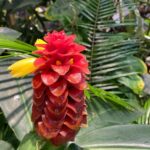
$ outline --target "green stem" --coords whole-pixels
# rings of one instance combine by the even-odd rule
[[[93,70],[92,72],[93,57],[94,52],[95,40],[95,36],[97,27],[98,15],[100,6],[100,2],[98,2],[96,13],[95,21],[94,26],[92,39],[91,52],[90,65],[91,74],[90,75],[90,82],[92,82],[92,74]]]

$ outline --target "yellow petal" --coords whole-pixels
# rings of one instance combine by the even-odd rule
[[[43,50],[45,49],[41,46],[37,46],[43,44],[47,44],[44,40],[40,39],[37,39],[35,43],[35,47],[36,46],[38,50]]]
[[[22,77],[31,73],[32,73],[38,69],[34,64],[34,61],[37,59],[33,57],[31,58],[27,58],[16,62],[10,66],[9,65],[8,70],[12,71],[9,73],[14,77]]]
[[[21,77],[29,74],[35,71],[36,69],[35,70],[32,66],[28,65],[28,67],[23,67],[18,71],[19,70],[14,70],[9,73],[11,73],[13,77]]]
[[[37,39],[35,43],[36,44],[47,44],[44,40],[40,39]]]
[[[20,60],[16,62],[10,66],[9,65],[8,70],[14,70],[15,68],[15,70],[19,68],[19,69],[23,66],[27,65],[28,64],[33,64],[36,59],[37,58],[33,57],[31,58],[27,58]]]

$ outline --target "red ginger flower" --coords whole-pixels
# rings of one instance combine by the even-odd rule
[[[63,31],[59,32],[55,31],[52,33],[48,33],[44,38],[45,41],[41,40],[37,40],[35,44],[38,50],[33,52],[41,56],[38,58],[34,59],[34,67],[32,67],[31,72],[34,72],[35,74],[32,81],[33,91],[32,120],[38,134],[46,139],[51,140],[54,145],[60,145],[65,143],[71,140],[74,140],[75,136],[81,127],[84,127],[87,123],[87,116],[85,100],[84,94],[84,90],[87,86],[85,79],[86,74],[89,74],[88,65],[85,56],[81,53],[85,48],[85,47],[74,42],[75,38],[75,35],[71,35],[67,36]],[[16,73],[16,69],[13,69],[18,65],[14,64],[8,68],[12,70],[12,74],[17,77],[27,74],[25,73]],[[26,72],[29,73],[29,71]]]

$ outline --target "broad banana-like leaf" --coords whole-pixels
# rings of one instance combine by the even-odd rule
[[[150,135],[149,137],[150,127],[147,125],[139,125],[131,124],[129,125],[122,125],[106,126],[102,128],[100,127],[94,127],[96,128],[88,131],[90,132],[84,132],[84,133],[79,135],[76,142],[77,142],[77,144],[84,148],[97,147],[104,148],[102,147],[110,148],[108,147],[115,148],[115,147],[122,148],[139,148],[150,148]]]
[[[7,72],[7,67],[17,59],[8,59],[6,60],[1,60],[0,63],[0,106],[10,126],[13,130],[16,136],[19,140],[22,140],[25,135],[32,129],[31,116],[30,117],[31,107],[32,92],[31,83],[31,77],[30,77],[19,79],[12,78],[8,71]]]

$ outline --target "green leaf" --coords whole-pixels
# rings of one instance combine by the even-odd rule
[[[128,87],[132,90],[133,90],[134,93],[139,94],[143,91],[144,87],[144,82],[142,78],[140,76],[136,75],[130,75],[132,76],[124,77],[119,78],[118,82]]]
[[[89,62],[89,67],[91,71],[91,75],[89,77],[89,81],[91,85],[119,94],[121,98],[128,98],[124,92],[122,92],[122,87],[129,91],[131,87],[118,83],[118,80],[122,77],[129,77],[133,75],[138,75],[147,72],[147,68],[143,61],[138,58],[133,56],[140,50],[140,45],[141,43],[138,37],[135,36],[135,30],[137,27],[136,18],[135,20],[136,15],[132,10],[137,10],[135,5],[132,1],[128,1],[123,0],[118,2],[116,7],[113,0],[89,0],[85,1],[81,1],[80,4],[85,8],[80,11],[80,17],[82,20],[82,22],[78,24],[79,29],[85,33],[82,36],[84,41],[83,42],[87,48],[85,53]],[[121,20],[117,23],[113,20],[113,16],[117,11],[118,6],[121,6],[120,14],[124,14],[123,10],[127,9],[129,15],[126,19]],[[128,28],[132,28],[132,32],[128,32]],[[137,91],[136,93],[140,94]],[[119,18],[120,20],[120,15]]]
[[[78,145],[74,143],[70,143],[66,150],[84,150],[78,146]]]
[[[20,37],[21,35],[21,33],[15,30],[5,27],[0,27],[0,40],[1,38],[4,39],[8,39],[6,40],[10,39],[8,40],[14,40]]]
[[[145,112],[142,117],[138,119],[138,123],[141,124],[145,124],[149,125],[150,123],[150,98],[148,98],[145,103],[144,106]]]
[[[57,1],[47,9],[46,13],[46,17],[51,20],[54,19],[52,20],[56,20],[58,19],[62,21],[63,24],[65,18],[70,19],[68,20],[72,19],[71,20],[76,18],[78,14],[79,4],[76,3],[78,2],[71,0],[70,1],[66,0],[59,0]],[[77,8],[77,4],[78,6]]]
[[[84,90],[84,94],[86,97],[86,98],[90,100],[90,96],[91,98],[89,91],[88,90]]]
[[[45,140],[39,137],[36,133],[32,132],[28,134],[24,137],[17,150],[64,150],[66,146],[66,145],[57,146],[57,147],[51,144],[50,140]]]
[[[5,39],[14,41],[15,40],[20,37],[21,33],[15,30],[5,27],[0,27],[0,39]],[[2,46],[0,49],[0,54],[2,54],[5,50]],[[7,56],[5,56],[0,56],[0,58],[3,58]]]
[[[93,130],[98,127],[104,127],[113,125],[117,125],[130,123],[136,120],[137,120],[138,117],[142,116],[144,111],[142,109],[138,109],[133,111],[125,110],[127,109],[122,109],[115,107],[116,106],[108,103],[104,103],[101,101],[96,100],[98,99],[92,99],[92,101],[87,101],[88,119],[88,128],[84,128],[80,130],[79,135],[83,133],[87,133],[91,130]]]
[[[127,125],[128,125],[134,121],[135,121],[143,114],[143,110],[139,109],[136,109],[132,111],[121,108],[115,107],[115,105],[99,100],[95,98],[93,98],[89,101],[87,101],[87,107],[89,116],[88,117],[88,126],[89,127],[80,129],[80,130],[76,137],[75,142],[75,143],[81,147],[85,148],[90,147],[100,147],[112,147],[114,146],[112,145],[116,143],[116,145],[114,145],[116,147],[117,144],[120,144],[124,141],[121,141],[117,143],[116,142],[115,140],[119,139],[120,138],[115,139],[115,138],[113,138],[110,131],[106,131],[106,134],[111,134],[106,137],[104,135],[104,129],[116,127],[116,136],[117,136],[121,135],[117,133],[117,126],[118,128],[118,133],[121,127],[122,130],[124,126]],[[124,135],[124,138],[127,139],[128,137],[128,135]],[[110,139],[112,140],[114,139],[114,143],[111,142]],[[102,141],[103,139],[103,138],[107,141]],[[113,128],[112,131],[114,131]],[[125,146],[127,145],[122,145]],[[106,142],[106,146],[105,144]]]
[[[118,125],[103,127],[104,128],[98,127],[94,129],[93,131],[93,129],[88,132],[84,132],[84,134],[78,135],[78,138],[76,139],[76,143],[80,146],[84,148],[96,147],[105,148],[109,147],[113,148],[115,147],[122,148],[150,148],[150,137],[149,135],[150,131],[150,127],[147,125],[136,125],[132,124],[134,125]]]
[[[127,126],[131,123],[139,118],[143,113],[143,111],[139,109],[132,111],[131,111],[124,109],[120,109],[111,104],[107,103],[103,103],[103,101],[98,100],[94,98],[91,99],[93,100],[87,102],[89,117],[88,122],[88,126],[89,127],[80,129],[80,130],[76,137],[75,142],[75,143],[81,147],[85,148],[94,147],[102,147],[100,148],[107,147],[105,148],[112,147],[117,147],[117,145],[123,147],[130,146],[129,144],[131,139],[130,138],[128,142],[127,139],[131,136],[128,135],[128,129],[125,128],[126,131],[122,131],[126,133],[126,134],[122,133],[121,132],[120,130]],[[125,138],[118,141],[116,141],[120,139],[120,136],[124,136],[121,138]],[[136,136],[134,138],[135,142],[136,140]],[[113,130],[114,131],[116,132],[112,134]],[[143,134],[142,133],[141,137],[145,135]],[[106,130],[104,129],[108,129],[108,131]],[[116,134],[116,138],[114,137]],[[133,135],[135,134],[134,132]]]
[[[130,67],[131,70],[136,72],[140,74],[144,74],[147,73],[147,67],[145,63],[140,59],[136,57],[132,56],[132,57],[129,58],[129,56],[127,59],[130,63],[131,64]]]
[[[0,106],[9,124],[9,125],[13,130],[17,138],[20,140],[32,129],[31,114],[31,108],[32,92],[31,81],[31,77],[29,77],[21,79],[17,79],[13,78],[9,75],[8,71],[6,71],[8,66],[18,59],[8,59],[4,61],[1,60],[0,65],[0,96],[1,94],[0,101]]]
[[[13,50],[17,50],[23,52],[27,52],[25,53],[30,52],[31,52],[36,49],[35,47],[31,45],[18,40],[13,41],[11,40],[4,39],[0,38],[0,48],[10,49]]]
[[[3,140],[9,142],[7,143],[11,143],[11,145],[15,148],[17,148],[19,144],[19,142],[16,137],[14,133],[10,127],[9,126],[5,117],[4,116],[2,111],[0,109],[0,140]]]
[[[116,95],[109,92],[103,90],[103,89],[92,87],[94,86],[89,85],[89,88],[92,93],[96,96],[100,98],[105,101],[110,101],[122,106],[128,109],[133,109],[133,107],[127,102],[122,99]]]
[[[34,57],[32,56],[36,57],[34,56],[36,55],[32,54],[32,51],[36,50],[36,47],[33,46],[24,42],[17,40],[9,40],[1,38],[0,39],[0,49],[3,53],[4,49],[7,49],[7,55],[1,56],[0,55],[1,60],[3,58],[7,58],[19,56],[20,58],[20,56],[25,57],[32,57],[30,56]]]
[[[81,147],[85,148],[90,147],[100,147],[113,147],[113,145],[116,142],[115,139],[113,144],[110,141],[110,139],[114,140],[111,137],[111,134],[109,135],[105,138],[103,135],[104,133],[101,134],[105,128],[108,129],[113,127],[117,127],[116,128],[121,126],[128,125],[134,121],[136,121],[139,117],[143,115],[143,110],[138,108],[138,107],[132,111],[118,107],[117,108],[115,104],[108,103],[106,100],[106,102],[102,101],[99,97],[95,98],[92,97],[92,99],[87,101],[88,117],[88,126],[89,127],[80,129],[80,130],[76,137],[75,142],[75,143]],[[101,137],[102,138],[106,139],[106,141],[101,141]],[[129,137],[125,135],[124,134],[124,138],[126,139]],[[102,144],[106,144],[104,143],[108,141],[109,142],[105,145],[99,145]],[[110,131],[109,131],[105,133],[110,133]],[[111,145],[106,145],[109,143]],[[116,146],[118,143],[114,146],[116,147]],[[122,142],[121,140],[120,145]],[[115,135],[118,136],[118,134]],[[119,132],[119,127],[118,130]],[[95,144],[94,142],[95,140]]]
[[[0,150],[2,147],[2,150],[14,150],[14,148],[8,143],[4,141],[0,140]]]
[[[40,150],[42,145],[42,141],[43,142],[35,133],[32,132],[28,134],[24,137],[17,150]]]
[[[43,150],[68,150],[66,146],[67,145],[63,145],[57,146],[57,147],[51,144],[50,140],[48,141],[44,141],[46,142],[42,148],[40,149]],[[75,150],[74,148],[73,150]]]

